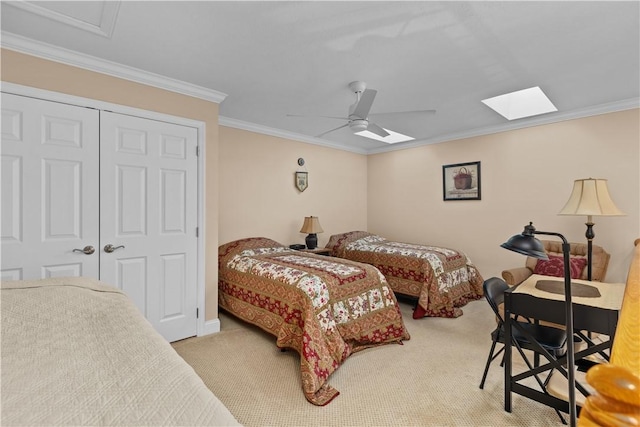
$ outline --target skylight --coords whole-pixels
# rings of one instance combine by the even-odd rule
[[[529,88],[482,100],[483,103],[509,120],[511,120],[543,114],[556,111],[558,110],[538,86]]]
[[[367,130],[354,133],[357,135],[376,140],[391,144],[413,140],[416,138],[408,136],[383,128],[389,135],[385,137],[380,136]]]

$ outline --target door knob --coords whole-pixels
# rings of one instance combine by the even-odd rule
[[[90,255],[94,253],[95,252],[95,248],[94,247],[89,245],[90,246],[86,246],[82,249],[73,249],[73,252],[81,252],[87,255]]]
[[[104,251],[108,253],[111,253],[118,249],[125,248],[125,246],[124,245],[116,246],[111,245],[113,244],[108,244],[104,246]]]

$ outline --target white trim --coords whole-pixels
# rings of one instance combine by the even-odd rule
[[[433,138],[424,139],[368,150],[366,154],[375,154],[412,148],[427,145],[492,134],[508,131],[572,120],[598,115],[633,109],[640,108],[640,98],[632,98],[630,99],[598,105],[563,113],[556,113],[536,117],[528,119],[521,119],[515,122],[508,122],[504,124],[443,135]]]
[[[30,39],[7,32],[2,30],[1,35],[0,46],[7,49],[88,70],[139,83],[216,103],[220,103],[228,96],[221,92],[199,86],[113,62]]]
[[[199,332],[198,336],[207,335],[216,333],[220,332],[221,328],[220,318],[216,318],[206,322],[204,326],[203,332],[201,335]]]
[[[245,130],[249,131],[278,137],[325,147],[362,154],[368,154],[367,150],[354,147],[349,147],[317,138],[288,131],[273,128],[223,116],[219,116],[219,125],[229,127]]]
[[[174,123],[186,126],[195,127],[204,126],[204,122],[200,121],[137,108],[88,98],[80,97],[59,92],[50,91],[43,89],[26,86],[8,82],[0,81],[0,90],[7,93],[36,98],[62,103],[112,112]]]
[[[198,159],[198,191],[197,224],[199,231],[197,253],[197,307],[200,314],[196,322],[196,332],[198,336],[219,331],[219,319],[213,319],[205,322],[206,317],[205,256],[205,227],[204,204],[205,199],[204,166],[206,139],[206,123],[200,121],[122,105],[85,98],[1,81],[0,91],[13,94],[100,110],[171,123],[196,128],[198,135],[198,145],[200,152]],[[214,332],[216,322],[218,326]]]
[[[304,135],[226,117],[219,115],[219,125],[231,127],[283,138],[355,153],[368,155],[413,148],[433,144],[480,136],[531,127],[572,120],[592,116],[633,109],[640,107],[640,98],[632,98],[620,101],[602,104],[568,112],[562,112],[514,121],[509,121],[503,124],[460,132],[451,133],[432,138],[422,139],[365,150],[353,147],[349,147]]]
[[[351,147],[308,136],[222,116],[219,116],[219,125],[241,129],[292,140],[365,155],[394,151],[478,136],[571,120],[591,116],[637,108],[640,106],[640,97],[603,104],[569,112],[558,112],[546,115],[468,131],[451,133],[432,138],[415,140],[410,142],[369,149]],[[217,103],[221,103],[228,96],[223,93],[119,64],[43,43],[2,31],[0,43],[1,47],[58,62],[148,85]],[[3,82],[3,86],[9,85]]]
[[[198,147],[199,153],[197,161],[198,167],[197,179],[198,183],[197,206],[198,239],[197,258],[197,277],[198,285],[197,304],[199,312],[199,316],[197,320],[197,327],[196,332],[198,337],[208,334],[206,324],[206,275],[205,266],[206,230],[205,201],[206,188],[205,171],[206,165],[205,161],[206,157],[206,127],[204,123],[201,123],[201,127],[198,128]]]
[[[7,4],[25,11],[31,13],[39,15],[51,20],[95,34],[105,37],[110,39],[113,33],[114,28],[121,1],[115,1],[111,0],[109,1],[95,2],[96,4],[100,3],[103,9],[99,26],[90,23],[33,3],[25,1],[15,1]]]

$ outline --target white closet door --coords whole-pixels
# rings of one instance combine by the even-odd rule
[[[34,279],[65,276],[85,276],[98,277],[98,224],[99,114],[96,110],[3,93],[1,97],[2,109],[1,170],[1,262],[2,280]],[[95,247],[95,254],[88,248],[86,254],[81,250],[85,247]]]
[[[101,221],[100,276],[102,280],[117,286],[128,294],[155,328],[169,341],[196,335],[197,281],[197,154],[197,129],[163,122],[107,112],[101,112],[101,175],[100,179]],[[117,248],[110,253],[106,245]]]

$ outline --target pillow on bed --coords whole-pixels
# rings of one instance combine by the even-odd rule
[[[235,256],[239,254],[249,255],[264,254],[276,252],[289,252],[294,250],[282,244],[270,239],[262,237],[254,237],[250,238],[245,238],[223,244],[218,249],[218,257],[219,263],[225,263],[232,259]]]
[[[364,231],[353,231],[344,233],[331,235],[329,241],[325,247],[332,251],[332,255],[335,256],[338,250],[346,248],[346,245],[354,241],[365,237],[372,236],[372,234]]]
[[[538,260],[534,270],[534,274],[558,277],[564,277],[564,262],[563,257],[557,256],[549,255],[549,260]],[[579,279],[581,276],[587,262],[587,258],[570,258],[570,275],[572,279]]]

